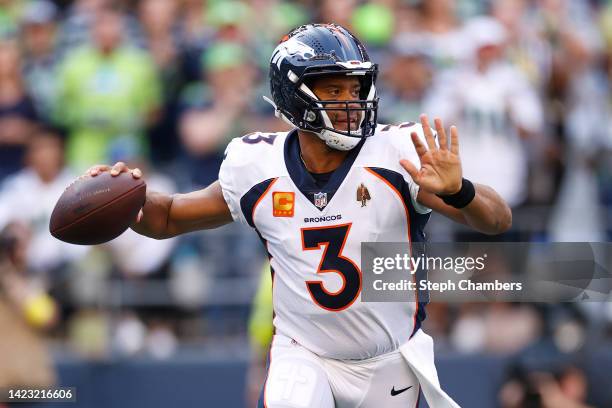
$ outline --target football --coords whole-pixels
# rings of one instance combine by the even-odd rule
[[[87,176],[80,177],[68,186],[57,202],[51,215],[49,228],[52,235],[58,239],[72,244],[93,245],[107,242],[119,236],[135,221],[139,211],[144,204],[146,195],[146,183],[141,179],[136,179],[129,173],[122,173],[117,176],[111,176],[109,172],[104,172],[95,177]]]

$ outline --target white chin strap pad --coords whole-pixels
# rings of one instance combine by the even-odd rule
[[[326,145],[334,149],[338,150],[347,151],[352,149],[358,145],[361,139],[357,137],[351,137],[347,136],[328,130],[322,130],[318,135],[321,139],[325,141]]]

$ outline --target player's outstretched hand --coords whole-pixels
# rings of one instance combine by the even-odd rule
[[[123,162],[116,162],[112,167],[108,165],[95,165],[89,168],[86,173],[92,177],[94,177],[104,172],[109,171],[111,176],[115,177],[122,173],[131,173],[133,178],[138,179],[142,177],[142,171],[138,168],[131,169]],[[143,216],[143,210],[141,209],[138,214],[136,222],[140,222]]]
[[[399,160],[402,166],[419,186],[429,192],[441,195],[448,195],[456,193],[462,188],[462,171],[459,150],[458,132],[455,126],[450,127],[450,149],[448,145],[448,139],[441,119],[437,118],[434,121],[439,140],[439,146],[437,145],[426,114],[422,114],[420,118],[427,146],[424,145],[416,132],[412,132],[411,138],[420,160],[421,168],[419,169],[411,162],[405,159]]]

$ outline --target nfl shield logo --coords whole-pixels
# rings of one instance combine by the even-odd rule
[[[327,204],[327,193],[320,192],[314,194],[314,205],[318,208],[324,208]]]

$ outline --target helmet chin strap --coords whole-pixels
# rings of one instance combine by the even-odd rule
[[[326,129],[317,134],[326,144],[329,147],[336,150],[347,151],[352,149],[358,145],[361,140],[360,138],[346,136]]]

